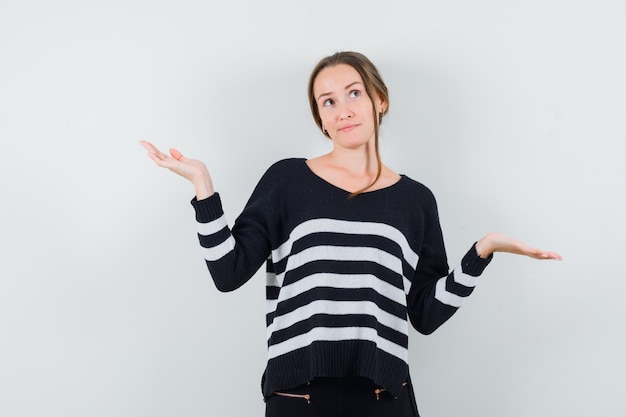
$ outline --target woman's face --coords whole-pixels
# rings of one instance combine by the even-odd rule
[[[320,72],[314,82],[313,90],[322,124],[327,131],[336,146],[352,149],[360,147],[368,143],[373,143],[375,135],[375,122],[372,110],[372,101],[366,92],[361,75],[351,66],[344,63],[324,69]],[[385,103],[377,97],[374,97],[377,113],[383,112]]]

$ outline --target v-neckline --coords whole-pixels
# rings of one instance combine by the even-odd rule
[[[347,194],[352,194],[353,192],[345,189],[339,186],[334,184],[317,174],[313,170],[309,165],[307,159],[303,158],[302,162],[304,165],[307,172],[311,175],[330,187]],[[399,178],[393,183],[384,187],[379,188],[369,191],[364,191],[359,194],[371,194],[380,191],[388,190],[398,185],[406,176],[402,174],[399,174]]]

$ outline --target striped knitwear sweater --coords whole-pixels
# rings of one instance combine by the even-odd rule
[[[218,193],[206,199],[192,201],[196,214],[199,240],[210,275],[219,291],[231,291],[245,284],[265,262],[267,266],[267,328],[268,360],[262,383],[263,396],[267,397],[274,392],[299,386],[316,377],[366,376],[397,397],[408,376],[408,344],[409,322],[421,333],[430,334],[452,316],[474,289],[477,279],[491,259],[480,259],[473,246],[456,269],[449,271],[434,197],[428,188],[404,175],[392,186],[349,198],[349,193],[327,182],[312,172],[304,159],[294,158],[278,162],[268,169],[258,184],[241,214],[229,229]]]

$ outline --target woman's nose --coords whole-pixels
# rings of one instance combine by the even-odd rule
[[[353,115],[353,113],[351,109],[348,104],[343,104],[339,110],[340,111],[339,114],[341,119],[343,120],[351,118]]]

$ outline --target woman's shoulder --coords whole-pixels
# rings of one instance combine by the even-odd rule
[[[429,187],[422,183],[408,176],[409,175],[402,174],[402,184],[404,184],[405,190],[409,190],[415,193],[433,195],[433,194]]]
[[[283,178],[287,176],[293,176],[300,169],[305,166],[306,158],[300,158],[295,157],[291,158],[287,158],[279,160],[270,165],[266,171],[263,177],[266,178],[270,178],[274,179]]]
[[[260,183],[266,185],[273,184],[273,186],[284,184],[284,182],[298,176],[298,174],[305,165],[306,158],[292,158],[282,159],[270,165],[261,178]]]
[[[280,171],[292,169],[296,167],[302,166],[306,163],[306,158],[290,157],[292,158],[287,158],[279,160],[273,163],[268,169],[268,171]]]
[[[411,203],[415,203],[423,208],[429,207],[436,210],[437,204],[435,196],[429,187],[422,183],[408,176],[403,174],[401,180],[395,189],[399,196],[402,200]]]

